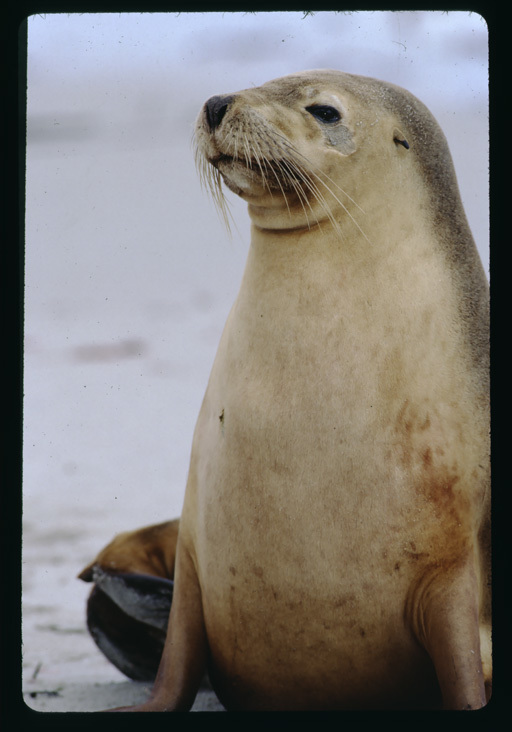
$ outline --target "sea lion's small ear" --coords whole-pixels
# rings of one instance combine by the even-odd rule
[[[409,149],[410,148],[409,144],[405,138],[405,137],[401,130],[400,130],[396,128],[395,129],[393,133],[393,141],[397,144],[398,144],[402,145],[405,149]]]

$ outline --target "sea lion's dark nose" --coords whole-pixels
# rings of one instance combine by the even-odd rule
[[[220,124],[229,106],[234,99],[234,95],[224,95],[222,96],[214,96],[207,100],[205,104],[207,122],[212,131],[216,129]]]

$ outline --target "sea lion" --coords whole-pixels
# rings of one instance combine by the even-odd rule
[[[95,582],[87,602],[87,627],[97,646],[111,662],[129,678],[142,681],[154,681],[163,649],[172,599],[175,558],[179,519],[160,524],[118,534],[78,576],[85,582]]]
[[[151,698],[133,711],[190,709],[205,668],[220,700],[230,710],[406,709],[420,708],[477,709],[487,703],[491,674],[488,323],[488,286],[464,213],[446,140],[430,112],[411,94],[389,83],[329,70],[295,73],[240,92],[210,98],[201,110],[196,127],[197,154],[202,174],[222,208],[221,182],[247,202],[251,225],[251,245],[239,294],[227,320],[194,433],[189,474],[177,541],[173,599],[164,651]]]

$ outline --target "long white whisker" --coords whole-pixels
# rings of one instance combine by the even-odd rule
[[[271,196],[273,195],[270,185],[268,182],[267,165],[267,161],[266,157],[261,150],[259,143],[256,142],[253,151],[253,156],[258,167],[260,171],[262,179],[263,187],[266,188]]]
[[[330,187],[313,171],[310,172],[314,175],[322,184],[329,192],[333,197],[342,207],[351,220],[369,244],[372,242],[370,241],[361,227],[354,217],[343,203],[339,199],[334,193]]]
[[[317,226],[322,225],[312,206],[312,200],[316,201],[335,230],[341,235],[340,222],[336,219],[326,196],[326,192],[336,201],[367,242],[371,243],[364,231],[344,202],[340,199],[340,195],[344,197],[362,213],[365,213],[359,204],[334,180],[293,146],[287,138],[270,126],[262,125],[262,119],[258,118],[258,125],[256,130],[251,129],[250,119],[226,130],[218,147],[234,160],[244,164],[250,170],[258,168],[263,186],[271,196],[277,188],[283,197],[290,217],[291,213],[287,192],[293,191],[301,207],[309,228],[311,228],[309,211]],[[207,187],[229,231],[231,231],[229,221],[231,213],[223,191],[221,174],[199,152],[196,145],[196,165],[198,169],[201,185]]]
[[[369,241],[361,227],[343,203],[334,193],[330,187],[325,182],[314,170],[317,166],[312,165],[309,160],[293,147],[286,138],[278,133],[275,134],[283,141],[279,146],[280,151],[287,163],[293,166],[295,173],[300,176],[314,197],[318,200],[327,216],[335,228],[340,232],[339,225],[335,219],[323,195],[317,185],[313,183],[311,177],[306,176],[301,172],[305,169],[296,158],[302,158],[307,164],[308,176],[312,175],[330,192],[333,197],[340,205],[350,218],[364,237]],[[360,206],[339,186],[333,180],[332,182],[337,188],[364,213]],[[328,175],[321,173],[329,180],[331,180]],[[275,148],[275,139],[273,142]],[[282,167],[282,161],[279,161]]]
[[[195,160],[201,187],[208,190],[217,209],[223,220],[229,234],[231,235],[230,217],[234,221],[228,204],[223,193],[221,176],[218,170],[211,165],[199,152],[196,147]]]
[[[282,194],[286,205],[289,216],[291,217],[291,212],[289,206],[288,199],[280,179],[275,169],[275,165],[265,156],[264,161],[265,159],[265,167],[268,162],[270,170],[273,175]],[[271,193],[270,184],[269,186],[269,190]]]
[[[339,204],[343,209],[366,240],[367,242],[371,244],[371,242],[357,221],[340,199],[335,195],[330,186],[326,184],[324,180],[316,173],[314,169],[312,169],[307,171],[320,182]],[[329,212],[325,198],[316,185],[311,182],[314,187],[311,190],[326,212],[332,222],[334,223],[333,219]],[[306,161],[308,160],[289,145],[290,150],[296,153]],[[336,187],[344,193],[351,200],[352,200],[341,187],[333,182]],[[332,180],[322,171],[319,172],[329,180]],[[363,209],[354,202],[361,212],[364,213]],[[336,227],[339,232],[339,228],[336,221]],[[311,166],[314,168],[317,166]]]
[[[283,146],[286,151],[292,153],[292,155],[302,159],[306,164],[307,168],[313,172],[314,168],[317,170],[342,193],[363,213],[366,213],[352,197],[338,184],[316,166],[305,156],[301,153],[290,143],[288,139],[279,133],[274,133],[283,140]]]
[[[305,205],[306,203],[309,208],[311,213],[319,226],[320,225],[318,219],[314,216],[314,212],[309,199],[306,193],[300,184],[301,182],[306,184],[307,187],[310,188],[307,177],[303,174],[301,170],[291,165],[289,161],[280,161],[280,168],[295,192],[303,210],[309,229],[311,228],[309,217]]]
[[[299,167],[294,163],[288,161],[288,165],[290,165],[295,173],[303,182],[312,195],[320,204],[323,210],[333,226],[337,230],[340,235],[341,233],[338,223],[332,213],[322,193],[314,181]],[[318,225],[320,226],[320,221],[316,219]],[[310,204],[308,198],[308,204],[313,212]]]

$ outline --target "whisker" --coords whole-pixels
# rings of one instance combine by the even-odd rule
[[[315,169],[320,171],[319,172],[323,175],[342,193],[363,213],[366,213],[352,197],[340,186],[316,166],[310,160],[294,147],[286,137],[277,132],[275,134],[283,140],[283,146],[286,151],[290,151],[292,155],[297,156],[303,160],[311,171]]]
[[[312,195],[314,199],[318,201],[326,215],[337,232],[341,235],[339,225],[329,207],[325,198],[316,184],[300,167],[293,163],[288,162],[289,165],[293,165],[293,169],[296,175],[298,175]],[[314,213],[310,203],[306,195],[307,202],[311,209],[312,213]],[[321,226],[320,221],[315,216],[317,225]]]
[[[295,192],[303,210],[309,229],[311,228],[309,217],[305,205],[306,203],[309,208],[311,213],[319,226],[320,224],[316,216],[314,216],[314,212],[308,197],[301,185],[301,181],[307,185],[309,184],[307,178],[302,172],[302,171],[293,167],[290,169],[290,161],[279,161],[283,173]]]
[[[274,164],[265,157],[265,161],[269,163],[269,167],[275,178],[283,196],[287,209],[289,215],[291,218],[291,212],[289,206],[288,199],[284,190],[280,179],[276,172]],[[272,196],[271,190],[269,184],[269,190]]]
[[[307,158],[294,148],[286,138],[278,133],[275,135],[280,138],[279,152],[283,155],[284,160],[288,163],[293,164],[293,168],[296,174],[300,176],[313,197],[319,202],[322,208],[336,230],[341,234],[339,224],[334,217],[329,207],[325,198],[318,187],[311,178],[303,174],[304,165],[295,158],[299,158],[307,163],[308,170],[308,174],[314,176],[330,192],[333,197],[340,205],[350,218],[364,237],[369,241],[364,232],[347,208],[339,199],[330,188],[314,170],[318,166],[314,166]],[[364,213],[360,206],[339,186],[333,181],[331,182],[352,202]],[[320,171],[328,180],[332,180],[328,176]],[[275,150],[275,139],[272,138],[273,146]],[[309,207],[311,207],[308,200]]]
[[[273,128],[262,125],[262,120],[258,117],[256,130],[252,129],[250,117],[244,124],[238,121],[236,126],[226,130],[220,143],[220,148],[235,161],[242,163],[249,169],[258,169],[263,187],[272,196],[274,190],[278,189],[283,197],[290,217],[291,211],[287,193],[293,192],[302,209],[309,229],[313,220],[321,228],[321,221],[313,208],[312,201],[316,202],[338,234],[342,236],[340,223],[336,218],[326,196],[330,196],[334,199],[368,243],[372,244],[363,229],[345,203],[339,197],[343,196],[363,214],[364,210],[341,186],[298,150],[294,146],[286,137]],[[196,153],[196,162],[202,186],[208,188],[214,202],[222,217],[229,232],[231,231],[229,221],[231,215],[222,184],[222,177],[217,168],[210,165],[197,148]]]
[[[324,176],[327,180],[332,181],[334,185],[352,201],[362,213],[365,213],[361,207],[351,199],[351,197],[326,174],[320,170],[320,174],[315,173],[314,167],[319,170],[316,166],[311,165],[312,169],[307,171],[312,175],[320,182],[339,204],[352,221],[359,231],[369,244],[371,244],[371,242],[357,221],[340,199],[335,194],[328,184],[323,180],[321,176]],[[317,186],[315,185],[313,193],[317,199],[321,204],[332,223],[335,223],[329,213],[325,198],[320,192]],[[309,163],[308,159],[297,151],[289,144],[288,148]],[[339,232],[339,228],[336,222],[336,227]]]
[[[230,217],[234,221],[227,201],[224,195],[221,176],[218,170],[211,165],[198,150],[196,150],[195,161],[201,187],[209,192],[214,204],[222,219],[230,236],[231,232]]]

